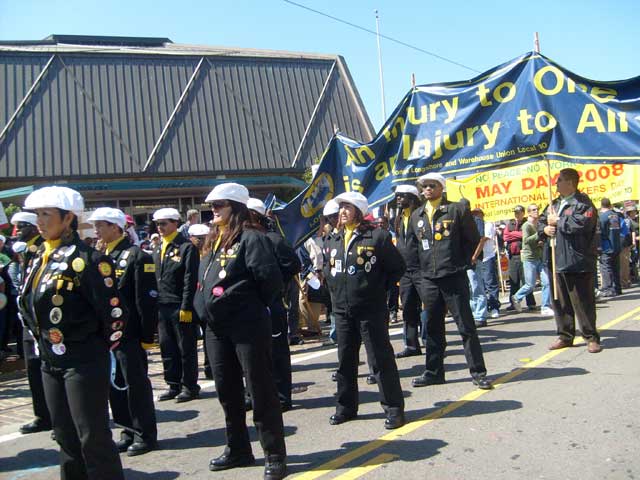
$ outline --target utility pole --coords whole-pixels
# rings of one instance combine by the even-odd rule
[[[383,70],[381,48],[380,42],[379,19],[379,14],[377,9],[374,10],[376,21],[376,33],[378,54],[379,72],[380,81],[381,89],[381,102],[382,108],[383,124],[386,120],[386,111],[385,100],[384,83]]]

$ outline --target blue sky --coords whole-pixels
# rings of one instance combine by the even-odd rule
[[[505,62],[533,49],[533,33],[539,31],[542,53],[575,73],[596,80],[617,80],[640,75],[640,56],[638,44],[640,0],[612,0],[605,2],[586,0],[487,1],[437,2],[430,0],[407,2],[348,0],[295,0],[299,3],[375,31],[374,8],[380,11],[381,33],[453,60],[480,72]],[[279,0],[194,1],[124,0],[0,0],[0,40],[40,39],[50,34],[83,34],[170,37],[174,42],[339,54],[344,56],[376,130],[383,125],[376,40],[374,36]],[[388,116],[410,87],[411,73],[415,74],[418,85],[472,78],[478,73],[382,39],[382,48],[387,112]]]

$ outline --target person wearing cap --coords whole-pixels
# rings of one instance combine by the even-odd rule
[[[199,254],[195,246],[178,231],[179,213],[175,208],[163,208],[154,212],[153,218],[162,239],[161,244],[153,253],[158,290],[158,334],[163,364],[164,378],[169,388],[157,397],[160,402],[174,399],[179,403],[191,401],[199,397],[197,350],[198,327],[193,317],[194,299],[196,288],[199,263]]]
[[[157,233],[152,233],[150,237],[150,248],[153,252],[154,251],[161,246],[161,238],[159,234]]]
[[[61,478],[73,479],[112,480],[124,479],[121,462],[109,428],[108,402],[110,366],[109,351],[119,346],[128,317],[128,310],[121,300],[117,289],[114,269],[109,257],[87,246],[77,235],[78,217],[84,209],[84,200],[78,192],[66,187],[51,186],[36,190],[25,199],[24,209],[36,212],[38,230],[45,241],[39,248],[35,257],[27,267],[25,280],[20,293],[19,304],[22,317],[37,340],[42,362],[42,374],[45,397],[50,413],[56,440],[61,448],[60,462]]]
[[[418,356],[422,354],[418,338],[418,333],[422,308],[418,287],[420,279],[420,266],[416,256],[413,252],[417,249],[417,245],[410,243],[415,241],[415,237],[407,237],[410,218],[413,211],[420,206],[420,195],[417,188],[412,185],[398,185],[395,189],[396,204],[399,212],[395,219],[396,245],[405,260],[407,268],[400,280],[400,296],[403,308],[402,312],[403,316],[404,349],[395,354],[396,358],[403,358],[413,356]]]
[[[560,170],[556,183],[557,190],[560,195],[543,212],[539,219],[538,228],[540,239],[555,238],[555,275],[551,275],[550,290],[554,291],[553,282],[557,282],[558,298],[552,301],[558,337],[549,347],[550,351],[572,346],[576,333],[575,322],[578,321],[582,337],[586,340],[588,353],[599,353],[602,349],[596,324],[595,287],[597,248],[599,240],[598,229],[598,213],[588,195],[578,191],[579,175],[573,167]],[[545,242],[543,257],[547,262],[548,268],[552,269],[552,250],[549,242]]]
[[[94,225],[96,237],[105,245],[105,254],[111,258],[114,265],[119,293],[129,312],[129,317],[120,346],[115,352],[116,362],[116,375],[110,391],[110,402],[114,423],[122,428],[121,439],[115,444],[121,452],[127,452],[127,456],[135,456],[149,452],[157,447],[157,427],[151,382],[148,377],[148,364],[146,350],[153,346],[158,314],[157,301],[158,292],[153,259],[134,244],[126,233],[126,221],[124,213],[119,209],[102,207],[95,210],[87,220]]]
[[[339,206],[334,199],[329,199],[323,208],[323,218],[324,224],[322,227],[322,240],[323,246],[327,244],[332,234],[334,234],[337,230],[339,211]],[[329,337],[323,344],[323,346],[333,346],[337,344],[337,338],[335,314],[333,312],[333,306],[330,294],[327,305],[326,303],[327,314],[330,320],[330,329],[328,337]],[[326,249],[323,247],[323,265],[326,265],[330,260],[326,254]],[[335,382],[335,372],[331,377]],[[324,282],[326,286],[326,278],[323,278]]]
[[[470,306],[470,291],[466,271],[471,265],[472,257],[479,243],[480,235],[470,212],[460,202],[451,202],[442,197],[447,184],[443,176],[437,173],[429,173],[418,178],[418,186],[426,200],[425,204],[412,212],[407,235],[416,247],[413,251],[421,270],[419,288],[421,299],[428,313],[426,325],[426,357],[424,374],[411,380],[414,387],[421,387],[445,383],[444,359],[446,346],[445,327],[445,313],[448,306],[461,336],[465,356],[474,384],[483,389],[493,388],[487,377],[482,350]]]
[[[35,433],[43,431],[51,430],[51,419],[46,403],[42,381],[40,353],[36,347],[35,338],[28,328],[23,328],[22,333],[23,350],[27,375],[32,397],[32,404],[35,417],[33,421],[21,426],[19,431],[23,434]],[[11,224],[16,227],[16,237],[17,241],[14,246],[19,242],[25,243],[19,253],[22,258],[21,269],[19,274],[20,282],[15,286],[20,290],[25,279],[25,270],[27,265],[31,263],[44,239],[40,235],[37,228],[37,214],[29,212],[16,212],[11,219]]]
[[[386,413],[385,428],[394,429],[405,425],[404,400],[387,325],[387,291],[390,284],[399,280],[405,270],[405,263],[402,256],[393,244],[389,232],[375,227],[363,219],[368,211],[367,198],[357,192],[346,192],[334,197],[340,208],[338,231],[331,236],[325,247],[325,253],[329,259],[324,271],[329,287],[336,320],[339,365],[336,376],[338,385],[336,413],[330,417],[330,424],[337,425],[356,418],[358,411],[358,386],[357,382],[360,346],[364,342],[369,366],[377,382],[382,406]]]
[[[291,388],[292,384],[291,359],[287,331],[287,320],[284,299],[289,282],[294,281],[294,277],[300,272],[301,264],[294,249],[288,243],[275,229],[274,222],[266,216],[266,209],[264,204],[260,199],[250,198],[247,203],[250,215],[253,221],[264,228],[267,238],[271,241],[276,259],[283,279],[284,287],[278,296],[269,306],[272,328],[272,370],[282,410],[287,411],[292,408]]]
[[[524,267],[521,259],[522,239],[522,225],[526,222],[525,208],[518,204],[514,209],[514,218],[508,221],[503,232],[503,238],[508,256],[509,260],[509,270],[508,270],[510,290],[510,298],[512,303],[515,295],[520,288],[525,283],[524,274]],[[529,310],[534,310],[536,306],[535,299],[533,293],[529,293],[525,298]],[[516,307],[513,303],[505,310],[510,311],[515,311]]]
[[[269,239],[261,232],[262,228],[251,220],[247,204],[250,195],[245,187],[236,183],[225,183],[216,186],[206,198],[213,210],[213,227],[206,244],[198,275],[198,289],[196,301],[199,316],[206,324],[206,346],[211,362],[217,392],[225,417],[227,445],[222,454],[209,462],[210,471],[218,471],[255,464],[246,423],[243,376],[253,401],[253,418],[265,456],[264,478],[270,480],[282,479],[286,474],[286,452],[282,413],[272,372],[272,329],[267,307],[275,302],[282,292],[283,284],[281,271]]]

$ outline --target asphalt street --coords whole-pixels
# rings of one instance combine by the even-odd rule
[[[417,389],[411,386],[411,378],[422,373],[424,357],[411,357],[397,361],[406,400],[407,426],[390,432],[383,428],[384,417],[375,385],[366,385],[367,366],[363,348],[361,352],[360,407],[358,420],[331,427],[327,421],[334,410],[335,384],[330,379],[337,360],[336,349],[313,341],[294,348],[294,409],[284,414],[290,478],[303,479],[534,479],[640,479],[640,288],[628,289],[624,295],[598,306],[598,322],[605,350],[598,354],[589,354],[583,342],[567,349],[550,352],[547,348],[555,337],[554,321],[533,312],[503,315],[479,330],[490,378],[495,382],[495,390],[481,391],[472,385],[455,325],[448,319],[447,384]],[[213,382],[202,380],[203,394],[199,400],[181,404],[170,402],[157,403],[160,449],[139,457],[122,456],[127,480],[218,479],[262,479],[263,455],[252,425],[253,451],[257,459],[256,467],[212,473],[208,469],[209,459],[220,454],[224,446],[224,423]],[[30,419],[28,390],[23,379],[0,381],[0,479],[58,479],[58,448],[47,432],[23,436],[16,432],[19,426]],[[156,393],[163,387],[158,352],[151,355],[151,373]],[[398,324],[390,326],[395,351],[402,350],[401,331]]]

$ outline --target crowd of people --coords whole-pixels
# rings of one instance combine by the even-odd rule
[[[25,358],[35,419],[19,429],[24,434],[50,430],[61,449],[60,467],[62,479],[124,479],[119,452],[136,457],[158,448],[158,432],[152,387],[148,377],[148,350],[159,344],[166,389],[157,396],[158,402],[192,402],[200,397],[197,345],[202,337],[205,353],[204,376],[213,379],[225,419],[227,447],[208,464],[212,472],[255,464],[246,423],[246,411],[251,409],[265,460],[264,479],[282,479],[287,473],[283,413],[292,408],[291,346],[322,334],[322,311],[331,327],[324,345],[337,345],[338,366],[331,379],[337,382],[336,408],[328,423],[337,425],[358,419],[358,354],[364,342],[368,366],[367,384],[377,384],[386,430],[405,425],[405,405],[396,358],[424,357],[424,371],[411,382],[417,388],[445,383],[445,317],[450,314],[460,336],[471,380],[479,389],[492,389],[477,330],[501,315],[502,257],[507,254],[509,292],[506,310],[518,314],[524,307],[537,312],[535,289],[541,284],[540,316],[554,316],[558,336],[549,349],[572,346],[577,324],[591,354],[603,350],[596,326],[596,303],[618,295],[638,279],[638,211],[634,204],[619,212],[604,198],[599,210],[580,189],[577,170],[562,169],[556,183],[558,196],[550,206],[516,206],[513,219],[495,224],[467,202],[448,201],[444,176],[437,173],[424,174],[416,183],[396,186],[393,218],[372,216],[366,196],[356,192],[345,192],[326,203],[318,231],[295,250],[276,230],[270,211],[243,186],[232,182],[216,186],[205,199],[214,214],[210,223],[198,223],[199,211],[188,210],[184,224],[176,208],[161,208],[153,213],[153,232],[138,235],[132,219],[116,208],[102,207],[91,212],[95,242],[78,237],[78,224],[85,205],[82,196],[71,188],[52,186],[33,191],[11,221],[15,231],[9,243],[0,235],[0,338],[3,349],[15,334],[17,353]],[[403,321],[403,347],[395,353],[389,337],[389,323]],[[111,436],[109,412],[122,434],[116,442]]]

